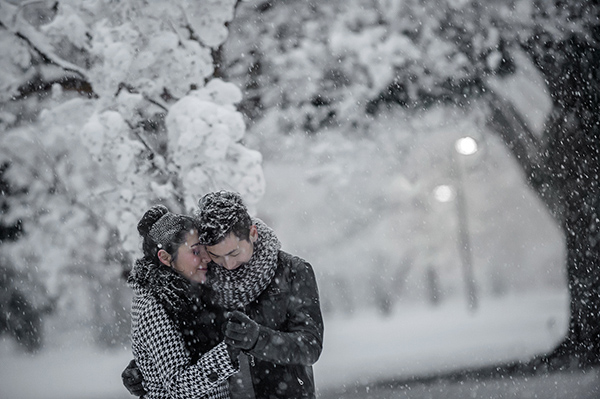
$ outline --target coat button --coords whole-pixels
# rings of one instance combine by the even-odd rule
[[[218,379],[219,378],[217,373],[213,371],[213,372],[209,373],[207,378],[212,382],[216,382]]]

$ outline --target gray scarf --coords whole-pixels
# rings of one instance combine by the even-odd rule
[[[278,255],[281,244],[273,231],[259,219],[254,218],[253,222],[258,228],[258,238],[254,244],[254,249],[251,259],[246,263],[234,270],[228,270],[218,265],[211,265],[207,277],[207,283],[213,289],[218,304],[230,310],[242,308],[256,299],[270,283],[276,271]]]

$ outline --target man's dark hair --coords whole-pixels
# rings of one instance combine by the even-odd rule
[[[196,214],[199,224],[200,242],[205,245],[210,246],[218,244],[222,241],[232,232],[239,240],[249,240],[250,228],[252,224],[252,220],[244,203],[240,194],[234,192],[221,190],[223,191],[212,192],[207,194],[199,200],[198,205],[199,208]]]

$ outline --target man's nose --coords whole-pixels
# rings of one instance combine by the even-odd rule
[[[228,257],[225,257],[224,261],[225,265],[225,267],[227,270],[231,270],[235,269],[235,260]]]

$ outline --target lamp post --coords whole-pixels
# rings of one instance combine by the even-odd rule
[[[468,308],[472,313],[478,308],[478,298],[473,269],[472,251],[468,227],[467,206],[464,191],[464,187],[462,167],[460,155],[468,156],[476,153],[478,150],[477,142],[471,137],[464,137],[457,140],[454,147],[459,156],[453,152],[453,169],[456,182],[456,201],[458,220],[458,232],[459,252],[463,268],[464,279],[468,306]]]

